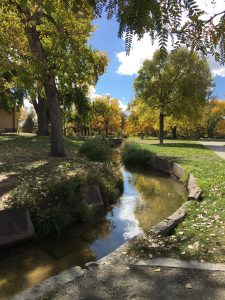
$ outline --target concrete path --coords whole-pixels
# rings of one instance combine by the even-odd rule
[[[115,257],[114,259],[103,261],[97,265],[96,264],[86,272],[83,277],[69,283],[54,295],[51,299],[55,299],[60,300],[64,299],[77,300],[84,299],[89,300],[128,299],[165,300],[225,300],[225,272],[194,269],[187,268],[173,267],[152,266],[148,264],[148,260],[145,265],[143,262],[137,261],[136,263],[125,255],[122,257]]]
[[[213,151],[220,157],[224,159],[225,159],[225,141],[212,141],[202,140],[198,142],[203,145],[209,149]]]
[[[20,294],[12,298],[14,300],[32,300],[49,299],[62,300],[66,299],[73,300],[123,300],[121,299],[153,300],[225,300],[225,264],[219,264],[200,263],[192,261],[187,262],[179,260],[165,258],[155,259],[139,259],[128,256],[126,251],[129,241],[110,254],[96,262],[86,264],[86,269],[82,269],[78,267],[73,268],[48,279],[33,288],[26,290]]]

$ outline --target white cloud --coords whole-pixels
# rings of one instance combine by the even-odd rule
[[[116,72],[121,75],[133,75],[137,74],[138,69],[140,68],[145,59],[151,59],[155,50],[159,48],[156,40],[153,46],[149,35],[145,34],[143,38],[139,40],[134,36],[131,49],[129,57],[127,56],[125,51],[121,52],[116,55],[118,60],[120,64]],[[206,13],[203,18],[208,18],[214,14],[225,10],[225,3],[220,0],[216,1],[215,7],[210,1],[202,0],[196,0],[200,8],[207,12]],[[210,66],[214,76],[218,75],[219,76],[225,77],[225,67],[216,62],[212,56],[209,56],[208,59]],[[215,21],[216,24],[218,22],[218,18]],[[171,48],[171,43],[169,43],[169,48]]]
[[[214,0],[215,4],[208,0],[198,0],[196,1],[200,9],[201,9],[206,12],[202,17],[202,19],[208,19],[212,16],[221,12],[224,11],[225,7],[225,2],[220,0]],[[220,16],[214,18],[213,22],[215,23],[213,24],[217,24],[220,19]]]
[[[102,96],[101,95],[96,93],[96,88],[94,86],[90,86],[89,91],[89,96],[92,102],[95,98]]]
[[[157,48],[158,44],[157,46],[156,42],[153,46],[152,44],[150,36],[146,33],[143,38],[139,41],[135,36],[133,39],[130,55],[128,56],[125,51],[121,52],[116,55],[120,63],[120,64],[117,70],[117,73],[123,75],[132,75],[136,74],[138,70],[141,66],[145,59],[151,59],[154,52]]]
[[[92,102],[93,101],[95,100],[93,99],[103,96],[110,96],[110,93],[106,93],[103,95],[97,94],[96,92],[96,88],[93,86],[91,86],[89,90],[89,96]],[[124,113],[126,111],[128,106],[124,104],[121,100],[118,100],[119,102],[120,107]],[[122,99],[123,100],[125,100],[124,96]]]
[[[212,72],[214,76],[218,76],[225,77],[225,67],[224,65],[220,65],[219,63],[215,61],[215,58],[210,55],[207,58],[208,61]]]
[[[25,110],[29,113],[33,108],[33,103],[32,105],[28,99],[24,99],[24,106]]]
[[[124,113],[127,109],[128,107],[128,106],[124,104],[120,99],[119,102],[120,107]]]

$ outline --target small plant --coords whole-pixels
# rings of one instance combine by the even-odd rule
[[[33,119],[34,117],[32,113],[30,113],[27,117],[27,118],[24,123],[22,128],[23,132],[30,133],[32,133],[34,129],[35,124]]]
[[[121,151],[122,155],[122,161],[123,161],[125,165],[142,166],[150,166],[151,156],[155,154],[153,153],[148,150],[143,148],[138,144],[130,140],[127,141],[123,143]]]
[[[85,154],[90,160],[95,161],[107,161],[109,158],[110,148],[109,143],[107,138],[103,136],[94,136],[96,137],[89,138],[81,145],[80,150],[79,150],[81,154]]]

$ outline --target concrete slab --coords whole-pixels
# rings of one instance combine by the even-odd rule
[[[204,270],[217,271],[221,271],[225,272],[225,265],[223,264],[216,264],[203,262],[203,263],[191,260],[189,261],[184,261],[176,259],[168,258],[157,258],[155,259],[142,259],[138,261],[135,265],[140,266],[156,266],[167,267],[178,268],[193,269]]]

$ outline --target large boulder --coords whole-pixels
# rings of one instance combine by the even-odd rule
[[[173,163],[172,168],[172,173],[176,178],[180,179],[184,176],[185,172],[185,171],[179,164]]]
[[[0,213],[0,248],[6,247],[11,245],[17,243],[24,241],[33,237],[34,235],[34,230],[33,225],[31,221],[30,216],[28,211],[23,209],[12,209],[8,210],[1,210]]]
[[[170,174],[171,174],[172,170],[172,166],[170,162],[166,159],[162,157],[157,156],[153,156],[151,159],[151,163],[152,167],[163,172],[163,173]]]
[[[198,186],[196,182],[196,179],[195,178],[191,173],[189,178],[187,187],[189,192],[188,196],[188,200],[201,200],[202,196],[202,191]]]
[[[158,235],[166,236],[170,234],[177,226],[177,225],[183,221],[186,215],[186,210],[185,205],[182,205],[177,211],[164,220],[154,226],[153,227],[152,229],[155,234]]]
[[[93,213],[98,212],[104,205],[104,201],[103,201],[99,187],[97,184],[90,184],[86,186],[84,190],[84,198],[90,208]]]

